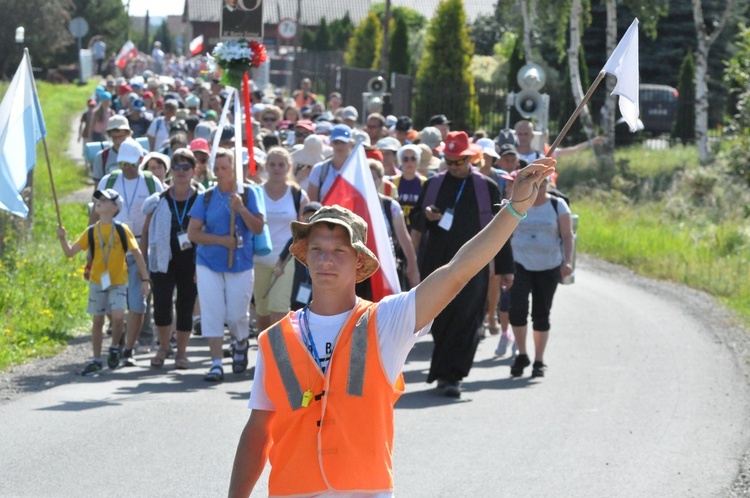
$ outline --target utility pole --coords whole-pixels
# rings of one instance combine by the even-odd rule
[[[383,38],[381,48],[381,55],[380,60],[381,70],[386,74],[386,78],[388,78],[388,71],[389,65],[388,56],[389,34],[390,11],[391,7],[391,0],[386,0],[385,4],[385,8],[383,30]]]
[[[130,40],[130,32],[131,24],[129,12],[130,4],[130,0],[127,0],[126,8],[126,12],[128,19],[128,21],[126,33],[126,41]]]
[[[300,55],[302,26],[301,23],[301,14],[302,0],[297,0],[297,12],[296,17],[297,29],[295,37],[295,54],[293,64],[293,81],[290,89],[290,93],[293,93],[295,86],[300,79],[300,60],[299,62]]]

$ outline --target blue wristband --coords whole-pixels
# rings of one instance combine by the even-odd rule
[[[511,202],[506,199],[504,202],[505,206],[512,215],[519,220],[524,220],[527,216],[527,212],[522,215],[520,214],[512,207]]]

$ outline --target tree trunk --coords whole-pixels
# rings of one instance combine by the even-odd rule
[[[580,25],[582,8],[581,4],[581,0],[573,0],[571,6],[570,16],[569,20],[570,24],[570,44],[567,52],[569,67],[571,90],[577,106],[581,104],[585,93],[582,87],[580,76],[579,57],[581,34],[581,29]],[[587,104],[582,110],[579,116],[588,140],[592,140],[595,135],[595,129]]]
[[[523,23],[523,42],[524,56],[527,63],[531,63],[533,59],[532,56],[531,33],[532,27],[529,14],[529,1],[533,0],[520,0],[520,6]]]
[[[386,80],[390,78],[388,73],[389,69],[388,51],[389,41],[389,26],[391,14],[390,15],[391,5],[391,0],[386,0],[383,28],[383,36],[381,48],[380,63],[381,70],[386,74]]]
[[[735,0],[727,0],[725,8],[719,21],[714,24],[714,29],[709,36],[704,20],[701,0],[692,0],[693,12],[697,38],[697,47],[695,53],[695,136],[698,149],[700,161],[704,163],[711,159],[711,155],[708,140],[708,90],[707,79],[709,50],[725,26]]]
[[[604,131],[605,141],[602,148],[604,156],[614,164],[613,155],[615,144],[615,97],[611,95],[616,83],[616,78],[608,74],[605,80],[606,88],[606,97],[604,105],[602,109],[602,120],[601,125]],[[606,51],[608,56],[612,54],[616,47],[617,41],[617,19],[616,0],[605,0],[607,17],[606,26]]]

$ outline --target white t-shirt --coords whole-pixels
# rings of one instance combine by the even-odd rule
[[[420,330],[415,332],[416,320],[416,307],[415,298],[416,288],[407,292],[391,295],[380,301],[376,313],[378,341],[383,366],[389,380],[393,385],[400,374],[409,352],[418,339],[429,332],[432,322]],[[333,346],[339,333],[352,311],[337,315],[324,316],[309,312],[310,327],[318,354],[324,368],[328,366]],[[266,394],[264,382],[265,374],[265,366],[262,353],[259,349],[248,408],[253,409],[275,411],[273,404]],[[292,323],[295,333],[302,338],[302,309],[293,314]]]
[[[332,160],[328,159],[313,166],[308,178],[308,185],[314,185],[319,187],[318,202],[322,201],[325,196],[332,186],[334,181],[340,174],[343,169],[343,167],[339,170],[334,169]],[[321,181],[321,176],[323,173],[323,169],[326,169],[325,176]],[[328,165],[325,168],[324,165]]]
[[[272,249],[271,253],[265,256],[255,256],[253,261],[267,266],[271,266],[275,265],[283,248],[291,237],[290,222],[298,220],[298,214],[295,209],[292,189],[289,185],[284,195],[277,200],[273,200],[268,196],[264,184],[263,189],[266,211],[266,215],[265,219],[269,229],[272,245]],[[304,204],[307,200],[307,194],[303,191],[301,191],[300,205]]]
[[[154,142],[154,150],[159,150],[164,142],[169,139],[169,124],[163,116],[160,116],[152,121],[148,129],[147,134],[150,137],[155,137]]]
[[[120,194],[123,201],[123,205],[118,214],[114,220],[128,225],[131,231],[136,237],[140,237],[142,232],[146,217],[142,210],[142,204],[151,194],[145,179],[143,173],[139,173],[135,179],[126,179],[120,172],[112,188]],[[98,190],[104,190],[110,175],[108,174],[102,178],[97,187]],[[164,188],[158,179],[154,177],[155,192],[162,192]]]

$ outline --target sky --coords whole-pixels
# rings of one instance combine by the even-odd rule
[[[145,16],[148,9],[150,17],[161,17],[169,15],[182,15],[184,8],[185,0],[130,0],[130,7],[129,14],[132,16]],[[123,4],[127,6],[128,0],[123,0]]]

